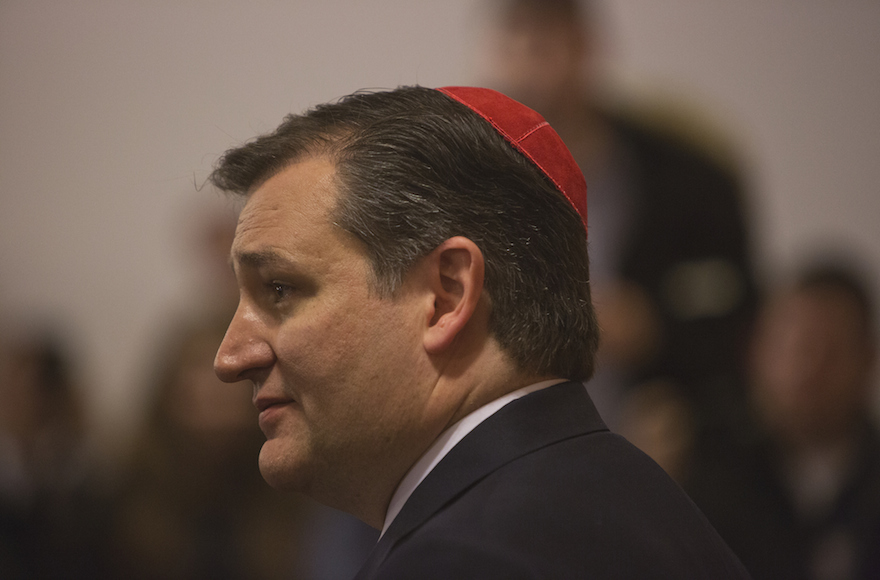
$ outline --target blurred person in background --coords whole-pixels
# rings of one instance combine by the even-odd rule
[[[105,572],[103,554],[106,506],[93,460],[86,444],[87,428],[79,384],[75,381],[68,346],[53,333],[24,333],[12,332],[0,341],[0,577],[5,579],[56,578],[101,578]]]
[[[697,430],[737,423],[744,405],[741,391],[742,351],[756,296],[740,182],[729,160],[720,161],[710,153],[705,131],[695,139],[688,123],[678,123],[674,131],[657,129],[660,124],[615,104],[604,94],[604,84],[596,65],[600,32],[595,6],[575,0],[497,0],[491,4],[495,12],[486,74],[494,87],[541,113],[563,138],[587,179],[590,199],[589,221],[591,282],[603,337],[597,373],[588,386],[603,416],[613,429],[619,425],[622,402],[631,387],[646,381],[663,381],[668,389],[677,389],[693,410]]]
[[[860,272],[839,260],[804,269],[792,284],[779,289],[764,308],[757,325],[753,343],[750,397],[756,428],[750,437],[744,439],[739,453],[716,458],[715,464],[702,463],[686,484],[686,488],[756,579],[798,579],[827,580],[880,578],[880,439],[874,418],[870,414],[877,351],[876,314],[871,294]]]
[[[213,358],[238,302],[238,287],[228,261],[238,213],[231,199],[223,203],[208,204],[201,200],[184,212],[184,247],[198,300],[173,306],[167,318],[172,321],[159,328],[160,351],[146,361],[149,368],[158,369],[149,382],[150,401],[144,424],[122,469],[116,504],[117,512],[113,526],[114,575],[127,578],[295,578],[303,580],[327,580],[353,576],[377,539],[377,533],[354,517],[302,498],[278,497],[261,478],[254,458],[264,439],[256,424],[256,413],[249,394],[239,386],[220,383],[213,371]]]
[[[112,570],[115,577],[139,579],[269,579],[289,577],[295,563],[301,509],[277,497],[260,477],[253,455],[262,443],[262,435],[254,426],[255,414],[247,392],[221,383],[212,372],[213,355],[236,306],[237,288],[227,259],[238,212],[228,204],[208,204],[201,200],[183,212],[183,256],[193,277],[193,293],[199,299],[173,305],[157,329],[156,350],[145,358],[147,397],[140,427],[119,470],[111,528]]]
[[[675,384],[663,380],[647,381],[631,390],[622,399],[617,431],[653,459],[675,480],[681,484],[686,482],[694,462],[698,460],[697,453],[708,453],[713,456],[719,449],[715,448],[708,451],[698,448],[698,434],[696,428],[693,406],[682,394]]]
[[[353,516],[322,505],[302,497],[298,502],[289,502],[291,522],[297,524],[293,545],[288,551],[297,554],[286,563],[288,577],[304,580],[333,580],[353,577],[379,537],[377,532]],[[193,330],[210,320],[212,325],[231,319],[238,302],[238,287],[229,262],[230,249],[234,236],[238,213],[235,201],[227,197],[224,203],[206,210],[204,203],[196,204],[188,217],[187,231],[193,235],[186,240],[192,250],[193,268],[197,275],[199,302],[182,309],[174,318],[190,319]],[[199,374],[205,374],[205,364],[212,374],[213,355],[199,360]],[[255,412],[249,397],[239,398],[237,403],[246,407],[249,413]],[[256,463],[251,455],[243,469],[256,470]],[[179,328],[166,329],[167,336],[177,336]],[[218,345],[222,332],[216,339]]]
[[[178,338],[163,343],[164,351],[157,359],[158,376],[153,393],[153,403],[120,487],[113,526],[114,573],[121,578],[206,579],[288,579],[296,565],[305,507],[296,497],[279,496],[262,480],[254,459],[263,441],[247,388],[221,383],[213,373],[212,360],[229,320],[226,315],[181,328],[171,334]]]
[[[188,259],[185,265],[193,275],[197,300],[188,300],[173,316],[174,320],[187,319],[198,325],[216,317],[232,317],[238,300],[238,290],[229,263],[229,249],[232,243],[238,216],[238,208],[228,200],[209,204],[200,199],[183,213],[184,219],[183,229],[185,233],[182,242],[188,250],[183,256]]]

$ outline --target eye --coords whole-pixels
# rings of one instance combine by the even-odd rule
[[[282,282],[277,281],[273,281],[267,284],[273,295],[275,302],[280,302],[288,298],[293,291],[293,287]]]

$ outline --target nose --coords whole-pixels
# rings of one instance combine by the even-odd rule
[[[261,374],[267,373],[274,363],[275,357],[274,352],[267,338],[267,329],[257,316],[244,303],[240,303],[214,359],[214,371],[220,380],[230,383],[248,379],[259,382]]]

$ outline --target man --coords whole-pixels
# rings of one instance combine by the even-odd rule
[[[240,287],[240,304],[216,357],[215,370],[224,381],[251,380],[266,442],[260,454],[260,470],[272,486],[304,492],[321,502],[353,514],[384,533],[357,578],[419,578],[746,577],[739,564],[695,507],[654,463],[604,427],[580,382],[591,376],[598,335],[590,299],[585,223],[586,189],[583,178],[558,136],[537,113],[494,91],[463,87],[432,89],[412,87],[384,93],[357,94],[288,119],[273,133],[226,153],[212,177],[215,185],[246,196],[232,249],[232,262]]]
[[[757,429],[737,450],[697,469],[687,484],[688,490],[756,579],[880,578],[880,436],[872,410],[877,350],[876,316],[871,289],[860,269],[837,257],[800,270],[792,281],[778,287],[760,313],[753,342],[750,399]]]

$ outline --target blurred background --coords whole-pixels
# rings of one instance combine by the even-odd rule
[[[220,336],[205,338],[235,303],[225,256],[237,207],[204,183],[216,159],[229,148],[275,127],[283,116],[363,88],[390,88],[400,85],[500,84],[493,48],[493,13],[484,1],[409,2],[404,0],[232,1],[183,0],[172,2],[1,0],[0,11],[0,338],[7,344],[32,347],[60,365],[77,400],[76,419],[66,419],[95,463],[119,469],[120,458],[138,455],[146,436],[168,395],[173,351],[182,359],[186,336],[209,355]],[[713,155],[738,169],[756,281],[760,287],[774,286],[812,255],[841,251],[861,265],[875,301],[880,260],[880,4],[874,0],[806,1],[605,0],[593,3],[591,72],[601,79],[602,98],[652,112],[653,122],[694,138]]]
[[[111,443],[130,433],[142,402],[147,356],[171,312],[210,300],[211,288],[204,288],[199,229],[203,212],[232,210],[231,205],[203,183],[215,160],[226,149],[276,126],[284,115],[362,88],[479,83],[485,78],[480,61],[487,11],[478,0],[415,3],[402,1],[224,2],[124,3],[96,0],[69,3],[5,0],[0,5],[0,187],[5,205],[0,215],[0,310],[4,317],[57,326],[70,335],[77,371],[83,375],[89,418]],[[769,276],[821,243],[844,244],[863,254],[874,272],[880,270],[880,66],[880,5],[872,0],[740,2],[610,0],[600,3],[602,62],[612,85],[628,98],[657,99],[706,121],[733,143],[746,168],[748,205],[754,224],[754,252],[760,271]]]

